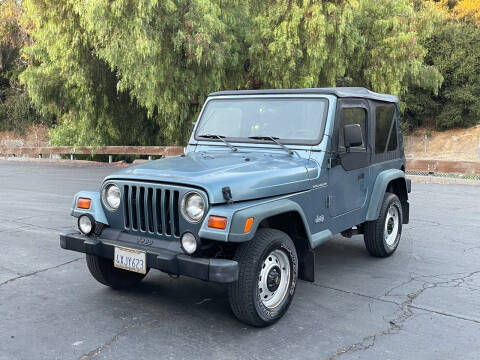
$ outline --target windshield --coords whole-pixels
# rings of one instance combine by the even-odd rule
[[[195,135],[195,139],[205,139],[201,135],[214,135],[227,138],[231,141],[246,142],[266,142],[261,139],[248,139],[252,137],[272,137],[279,140],[285,144],[301,144],[314,145],[320,141],[324,127],[328,103],[327,99],[308,99],[304,98],[276,99],[271,98],[265,99],[256,98],[244,99],[215,99],[208,102],[204,110]]]

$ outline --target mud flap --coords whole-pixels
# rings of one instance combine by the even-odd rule
[[[300,262],[299,271],[299,279],[306,281],[313,282],[314,282],[315,278],[315,254],[313,250],[310,249],[304,252],[303,252],[299,262]]]

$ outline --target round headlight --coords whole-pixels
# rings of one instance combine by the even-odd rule
[[[114,210],[118,209],[121,199],[121,195],[120,190],[118,186],[114,184],[109,184],[104,188],[103,195],[103,202],[106,207],[111,209]]]
[[[181,240],[181,246],[185,253],[189,254],[190,255],[194,253],[196,251],[197,247],[197,241],[195,237],[192,233],[188,232],[187,232],[182,235]]]
[[[186,194],[185,194],[182,200],[181,210],[183,215],[185,219],[191,222],[199,222],[203,217],[205,213],[205,209],[206,205],[204,200],[202,196],[195,192],[191,192]]]
[[[79,229],[82,233],[86,235],[90,235],[93,231],[94,227],[94,221],[87,215],[83,215],[78,218],[78,225]]]

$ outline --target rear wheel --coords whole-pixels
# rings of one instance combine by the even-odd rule
[[[370,254],[377,257],[388,257],[395,251],[398,246],[400,240],[402,229],[403,218],[401,202],[394,193],[385,193],[379,216],[377,220],[366,222],[364,228],[364,241],[367,249]]]
[[[234,258],[239,264],[239,280],[229,286],[229,299],[232,310],[237,318],[241,321],[254,326],[262,327],[270,325],[279,320],[287,310],[293,298],[296,287],[298,272],[298,260],[295,247],[289,236],[283,232],[275,229],[262,228],[257,231],[255,238],[248,242],[242,244],[237,248]]]
[[[87,265],[91,274],[96,280],[104,285],[109,286],[115,289],[123,289],[134,286],[142,280],[146,275],[125,270],[114,267],[113,260],[93,255],[86,254],[86,259]]]

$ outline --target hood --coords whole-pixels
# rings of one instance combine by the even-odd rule
[[[306,159],[281,153],[265,152],[234,153],[230,152],[192,152],[186,155],[165,158],[130,167],[108,176],[105,180],[118,179],[123,179],[139,181],[152,181],[177,184],[198,187],[206,191],[211,203],[225,203],[222,193],[222,187],[230,187],[233,201],[235,202],[280,195],[311,189],[310,180],[318,176],[318,167],[316,162]]]

